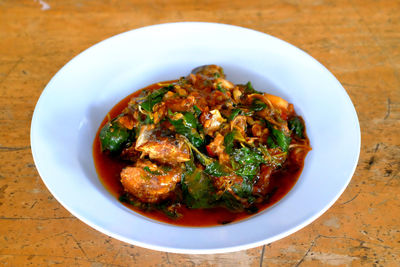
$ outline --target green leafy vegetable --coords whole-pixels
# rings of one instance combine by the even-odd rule
[[[228,155],[232,154],[234,146],[234,141],[236,140],[243,144],[245,144],[249,146],[254,146],[254,145],[248,142],[243,136],[240,132],[235,129],[224,137],[224,141],[225,151]]]
[[[124,145],[128,142],[131,135],[129,130],[123,126],[119,123],[118,123],[117,119],[115,119],[110,122],[106,123],[101,130],[99,136],[101,144],[102,151],[106,151],[107,150],[113,153],[115,153],[121,151]]]
[[[197,129],[200,124],[199,123],[197,119],[194,115],[193,113],[187,112],[183,115],[183,119],[173,120],[169,118],[169,120],[173,126],[174,126],[177,133],[181,134],[187,138],[188,138],[191,143],[195,146],[198,147],[202,147],[204,144],[204,140],[200,135]]]
[[[298,117],[293,117],[288,123],[289,129],[298,137],[302,139],[303,137],[304,139],[304,125],[300,118]]]
[[[153,92],[147,96],[145,101],[144,102],[140,104],[141,108],[149,112],[152,112],[153,110],[154,105],[162,101],[164,95],[169,91],[173,89],[173,85],[168,85],[170,86],[163,87]]]
[[[204,172],[210,175],[212,175],[218,177],[227,175],[222,166],[219,162],[207,156],[200,152],[201,151],[196,150],[196,156],[199,161],[205,168]]]
[[[184,120],[186,125],[194,129],[198,129],[197,128],[200,124],[194,114],[190,112],[186,112],[185,114],[184,112]]]
[[[232,211],[243,211],[244,208],[242,203],[237,200],[232,194],[226,191],[225,191],[220,198],[220,203],[222,203],[222,205]]]
[[[152,118],[151,119],[150,114],[146,114],[146,116],[144,120],[141,120],[141,116],[139,116],[140,123],[146,125],[153,124],[154,122]]]
[[[291,138],[284,133],[284,132],[274,128],[273,126],[269,124],[269,130],[271,131],[271,135],[268,137],[267,142],[268,147],[273,148],[274,148],[278,146],[281,148],[283,152],[287,152],[288,151],[291,140]]]
[[[267,144],[268,148],[277,148],[278,146],[274,140],[271,135],[269,136],[268,136],[267,140]]]
[[[201,115],[202,111],[195,105],[193,106],[194,112],[196,117],[199,117]]]
[[[213,176],[218,177],[222,176],[226,176],[227,174],[224,170],[223,166],[217,161],[214,160],[212,163],[207,165],[204,171],[206,173]]]
[[[196,157],[199,161],[205,168],[204,172],[210,175],[217,177],[223,176],[227,175],[227,173],[219,162],[207,156],[202,153],[192,144],[191,144],[189,140],[187,140],[187,144],[189,145],[190,149],[193,149],[196,153]],[[191,166],[186,165],[186,169],[187,168]]]
[[[281,166],[283,162],[284,162],[286,158],[281,156],[286,152],[281,153],[283,154],[272,155],[264,145],[260,145],[258,148],[259,152],[260,150],[264,156],[265,164],[275,167],[275,168]],[[275,145],[274,142],[273,144]],[[273,148],[275,147],[270,147]]]
[[[238,109],[233,109],[229,117],[230,122],[231,121],[237,116],[242,113],[242,110]]]
[[[196,168],[194,161],[193,153],[191,151],[191,158],[189,162],[185,162],[186,171],[183,176],[182,181],[182,185],[183,195],[186,203],[189,207],[194,208],[207,208],[212,207],[215,200],[215,191],[209,176],[200,169]]]
[[[185,162],[186,174],[191,174],[196,170],[196,166],[194,162],[194,159],[193,154],[194,153],[190,152],[191,158],[190,156],[190,160]]]
[[[231,131],[233,132],[229,132],[224,138],[224,141],[225,151],[227,154],[231,154],[233,150],[235,137],[236,131]]]
[[[217,89],[218,90],[222,92],[223,93],[227,92],[226,91],[221,85],[221,82],[219,82],[216,87]]]
[[[235,194],[242,198],[249,198],[252,194],[253,188],[252,184],[245,180],[241,183],[236,183],[232,186],[232,190],[233,190]]]
[[[260,151],[254,148],[242,147],[242,148],[234,150],[231,156],[231,163],[234,169],[235,173],[243,177],[247,181],[253,181],[255,175],[259,172],[260,168],[260,164],[265,163],[263,155]]]
[[[250,81],[246,84],[245,91],[245,93],[252,94],[262,94],[262,93],[256,90],[255,90]]]
[[[210,177],[206,173],[199,169],[195,169],[193,173],[184,176],[183,182],[182,184],[182,188],[184,192],[184,196],[187,206],[191,208],[209,208],[214,206],[215,200],[215,190],[212,184]]]
[[[163,202],[155,204],[153,204],[155,208],[161,211],[170,218],[172,219],[176,219],[182,216],[183,215],[179,213],[176,207],[176,204],[172,203],[171,205],[171,203],[167,201],[168,202]]]
[[[162,175],[162,173],[158,171],[151,171],[149,167],[147,166],[146,165],[143,169],[147,172],[154,175]]]
[[[258,99],[254,99],[250,108],[250,110],[255,111],[260,111],[266,108],[267,106],[267,104],[266,104],[260,100]]]

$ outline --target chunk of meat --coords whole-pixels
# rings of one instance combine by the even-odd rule
[[[251,131],[252,131],[253,136],[257,137],[261,137],[261,136],[263,132],[263,127],[259,124],[254,124],[252,127]]]
[[[150,203],[156,203],[166,199],[171,196],[178,182],[181,182],[182,169],[178,166],[172,168],[166,171],[166,168],[160,167],[150,161],[145,161],[139,160],[135,166],[128,166],[121,171],[121,182],[125,190],[143,202]]]
[[[235,188],[240,188],[244,181],[245,180],[241,177],[233,173],[227,176],[215,177],[213,180],[213,184],[214,186],[217,190],[217,194],[221,194],[226,191],[230,193],[233,197],[242,203],[242,205],[247,206],[249,205],[248,200],[247,198],[243,198],[239,196],[239,195],[235,193]]]
[[[273,95],[264,93],[266,94],[264,94],[272,104],[274,106],[277,108],[280,108],[282,110],[287,110],[289,105],[288,101],[280,97]]]
[[[258,176],[258,179],[256,183],[253,187],[253,194],[257,195],[261,195],[264,196],[268,193],[268,189],[270,177],[272,173],[273,169],[272,167],[265,165],[261,165],[260,172]]]
[[[229,101],[231,93],[229,91],[223,92],[222,92],[218,90],[215,90],[208,94],[206,98],[209,108],[213,110],[216,109],[220,109],[222,106],[228,104],[226,103],[230,103],[230,101]]]
[[[174,98],[170,98],[165,101],[165,106],[173,112],[179,112],[190,111],[195,103],[197,101],[196,100],[194,96],[187,96],[189,97],[180,98],[182,97]]]
[[[243,137],[246,137],[247,120],[246,116],[240,115],[238,116],[237,116],[231,121],[230,126],[231,126],[231,130],[235,130],[234,129],[238,130]]]
[[[167,112],[167,108],[164,102],[163,102],[156,104],[153,108],[154,111],[153,116],[153,120],[154,124],[157,124],[166,116]]]
[[[241,96],[242,98],[243,93],[237,85],[235,88],[234,86],[233,93],[233,98],[236,103],[240,102]]]
[[[125,114],[125,115],[118,118],[118,122],[126,128],[130,130],[137,126],[138,122],[134,119],[132,115],[128,114]]]
[[[219,160],[220,163],[228,165],[229,163],[229,155],[225,153],[224,138],[223,134],[217,133],[216,136],[212,142],[206,147],[208,152],[210,156],[218,156]]]
[[[200,66],[192,70],[191,74],[200,74],[207,77],[214,78],[219,78],[217,77],[225,78],[224,72],[222,67],[215,65],[202,65],[204,66]]]
[[[200,118],[201,123],[203,124],[205,134],[212,136],[215,131],[219,130],[220,127],[222,123],[226,121],[221,115],[219,111],[217,110],[212,110],[209,112],[203,112]]]
[[[278,109],[282,111],[287,111],[289,106],[289,102],[284,99],[278,96],[273,95],[265,93],[261,95],[259,94],[252,94],[248,96],[248,100],[251,101],[255,99],[259,99],[270,107],[272,106],[273,107]]]
[[[139,159],[140,155],[140,152],[135,149],[135,143],[132,144],[132,145],[128,147],[123,149],[120,155],[123,160],[131,161],[134,162]]]
[[[217,78],[214,83],[216,84],[214,85],[218,85],[225,89],[230,89],[234,88],[234,84],[231,82],[225,79],[221,78]]]
[[[135,150],[143,152],[142,156],[147,155],[152,159],[156,161],[161,163],[176,164],[190,160],[190,153],[188,148],[185,142],[180,138],[172,134],[168,131],[158,128],[156,129],[152,126],[146,125],[142,127],[139,136],[136,143]]]

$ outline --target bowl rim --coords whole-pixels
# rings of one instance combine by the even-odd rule
[[[115,35],[100,42],[88,48],[74,57],[57,72],[43,90],[38,100],[32,117],[30,133],[31,148],[34,161],[39,174],[43,182],[55,198],[72,214],[79,219],[93,228],[103,233],[130,244],[138,245],[142,247],[157,250],[176,253],[197,254],[222,253],[236,251],[255,247],[278,240],[291,234],[299,230],[314,221],[330,208],[337,200],[346,188],[355,172],[359,158],[361,143],[361,133],[357,113],[346,91],[329,70],[315,59],[302,50],[282,40],[262,32],[238,26],[218,23],[202,22],[174,22],[172,23],[156,24],[135,29]],[[255,242],[244,244],[219,248],[202,249],[190,248],[177,248],[155,245],[133,240],[124,236],[119,235],[109,230],[94,223],[78,212],[70,208],[67,203],[53,192],[53,189],[46,179],[43,178],[45,174],[43,168],[39,162],[39,145],[36,143],[35,128],[38,123],[38,110],[42,104],[47,95],[49,90],[57,78],[62,75],[62,71],[72,65],[78,60],[96,47],[99,47],[111,40],[116,40],[122,36],[141,31],[146,31],[154,29],[160,29],[171,26],[182,25],[184,24],[197,25],[204,25],[207,27],[225,27],[247,31],[251,31],[276,40],[290,46],[309,58],[325,72],[332,76],[337,81],[338,87],[343,89],[342,93],[352,106],[356,120],[357,140],[354,140],[358,151],[352,168],[349,172],[347,180],[343,185],[341,189],[331,201],[322,209],[318,213],[314,214],[296,226],[271,238],[266,238]]]

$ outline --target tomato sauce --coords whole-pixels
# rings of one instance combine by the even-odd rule
[[[113,118],[122,112],[132,98],[138,96],[142,90],[155,90],[164,86],[159,83],[148,86],[148,87],[133,93],[122,100],[118,104],[113,107],[101,124],[97,132],[93,145],[93,154],[95,166],[97,172],[100,180],[107,190],[118,200],[119,196],[125,192],[120,181],[120,173],[123,168],[129,165],[129,162],[122,161],[109,156],[101,151],[99,136],[100,131],[107,122],[109,118]],[[184,206],[178,211],[183,215],[175,220],[167,216],[162,212],[157,210],[151,211],[144,211],[125,203],[121,203],[132,210],[149,218],[166,223],[181,226],[201,227],[221,225],[245,219],[253,215],[245,211],[241,212],[232,212],[224,208],[198,209],[190,209]],[[293,163],[291,157],[288,157],[288,163],[283,171],[271,175],[268,188],[269,194],[268,200],[263,203],[257,204],[258,212],[262,211],[276,203],[286,195],[296,183],[302,171],[303,164]],[[301,161],[304,162],[305,154]],[[172,81],[162,83],[171,83]]]

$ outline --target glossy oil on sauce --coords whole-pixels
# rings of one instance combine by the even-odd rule
[[[99,135],[101,128],[108,122],[108,118],[113,118],[120,114],[132,98],[138,96],[142,90],[156,90],[162,87],[160,83],[151,85],[128,96],[115,105],[103,121],[98,130],[93,145],[93,154],[95,166],[97,172],[100,180],[109,192],[118,200],[119,196],[125,192],[120,181],[120,173],[123,168],[134,163],[119,160],[102,153],[100,144]],[[241,212],[231,212],[224,208],[198,209],[191,209],[184,207],[178,211],[183,215],[177,219],[170,218],[162,212],[157,210],[151,211],[144,211],[125,203],[120,203],[138,213],[155,220],[175,225],[182,226],[202,227],[220,225],[238,221],[249,217],[253,215],[245,211]],[[288,167],[282,172],[271,175],[268,188],[270,197],[265,203],[257,204],[258,212],[264,210],[277,202],[285,196],[295,184],[302,171],[303,165],[293,164],[289,162]],[[168,81],[161,84],[168,84],[175,81]],[[287,161],[291,161],[290,156]],[[304,161],[305,155],[302,160]]]

